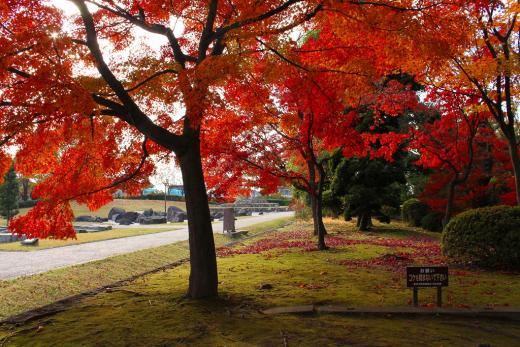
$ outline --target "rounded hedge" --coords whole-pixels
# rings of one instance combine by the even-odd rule
[[[444,255],[459,263],[468,263],[490,268],[520,270],[520,207],[502,206],[475,209],[464,212],[451,219],[444,229],[442,236],[442,250]]]
[[[420,226],[421,220],[428,212],[428,206],[416,198],[411,199],[407,200],[403,203],[402,208],[402,220],[412,226]]]
[[[420,223],[422,228],[426,230],[434,232],[438,232],[442,231],[443,228],[442,223],[442,216],[440,213],[436,212],[431,212],[427,214],[422,218]]]

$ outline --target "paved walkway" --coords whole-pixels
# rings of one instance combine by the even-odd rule
[[[54,269],[102,259],[117,255],[160,246],[176,242],[188,240],[188,228],[184,228],[152,234],[94,242],[29,252],[0,252],[0,279],[8,279],[45,272]],[[237,219],[236,228],[245,228],[251,225],[291,216],[294,212],[282,212]],[[215,233],[222,232],[222,222],[216,222],[212,224]]]

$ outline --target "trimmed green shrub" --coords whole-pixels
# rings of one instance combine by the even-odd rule
[[[495,206],[469,210],[453,217],[444,229],[442,237],[442,250],[444,255],[453,260],[460,263],[467,263],[495,269],[507,269],[520,270],[520,207],[502,206]]]
[[[428,206],[416,198],[411,199],[407,200],[403,203],[402,208],[402,217],[403,221],[407,223],[411,226],[421,226],[421,220],[428,212]]]
[[[440,213],[436,212],[430,212],[423,217],[420,224],[423,229],[434,232],[438,232],[442,231],[443,228],[442,223],[442,216]]]

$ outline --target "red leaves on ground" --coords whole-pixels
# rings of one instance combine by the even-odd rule
[[[402,239],[369,238],[367,239],[351,239],[335,235],[327,237],[327,245],[334,248],[341,247],[359,245],[370,245],[394,248],[409,248],[414,249],[414,253],[397,253],[386,255],[382,257],[366,260],[345,260],[340,263],[344,265],[359,267],[371,267],[378,266],[393,267],[400,266],[415,259],[426,258],[429,263],[442,263],[440,247],[437,241],[424,238]],[[274,250],[284,250],[294,248],[302,249],[305,251],[317,251],[316,245],[311,234],[302,230],[277,234],[270,238],[266,238],[240,248],[221,247],[217,252],[218,256],[223,257],[242,254],[258,254]]]

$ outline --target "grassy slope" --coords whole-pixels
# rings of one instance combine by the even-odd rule
[[[274,249],[258,253],[254,250],[266,243],[249,240],[244,246],[252,246],[253,254],[219,257],[221,300],[195,301],[183,299],[189,273],[189,264],[167,271],[143,277],[115,292],[103,293],[88,299],[67,311],[18,328],[4,329],[0,335],[11,336],[5,345],[23,345],[36,342],[46,345],[59,340],[61,346],[86,345],[116,345],[155,346],[185,344],[200,345],[266,346],[283,345],[284,339],[292,346],[348,345],[363,346],[474,346],[480,343],[489,343],[495,346],[516,346],[520,335],[520,324],[516,322],[437,317],[419,318],[374,317],[370,316],[348,317],[329,315],[302,317],[289,315],[281,316],[264,316],[257,311],[270,306],[322,303],[334,303],[352,306],[406,306],[411,294],[405,287],[404,279],[398,268],[346,266],[339,262],[371,260],[385,254],[399,252],[412,252],[408,247],[390,247],[361,244],[337,247],[327,252],[307,251],[301,248]],[[478,271],[464,271],[452,272],[451,283],[445,294],[449,305],[520,305],[520,279],[518,275]],[[415,240],[419,237],[435,242],[435,236],[418,231],[392,227],[381,228],[370,234],[353,233],[351,224],[336,222],[328,225],[332,236],[369,241]],[[310,229],[310,224],[295,224],[276,234],[267,236],[267,243],[284,237],[284,233]],[[434,291],[423,290],[420,295],[422,302],[433,302]],[[274,287],[270,290],[260,290],[259,285],[269,283]],[[295,236],[291,241],[303,241]],[[429,259],[417,258],[422,262]]]
[[[130,228],[114,229],[109,231],[90,233],[83,233],[77,234],[77,239],[62,240],[44,239],[40,240],[38,246],[22,246],[19,242],[7,243],[0,243],[0,251],[35,251],[43,249],[67,246],[77,244],[113,239],[156,233],[174,230],[181,227],[182,223],[177,225],[174,224],[167,227],[155,228]]]

